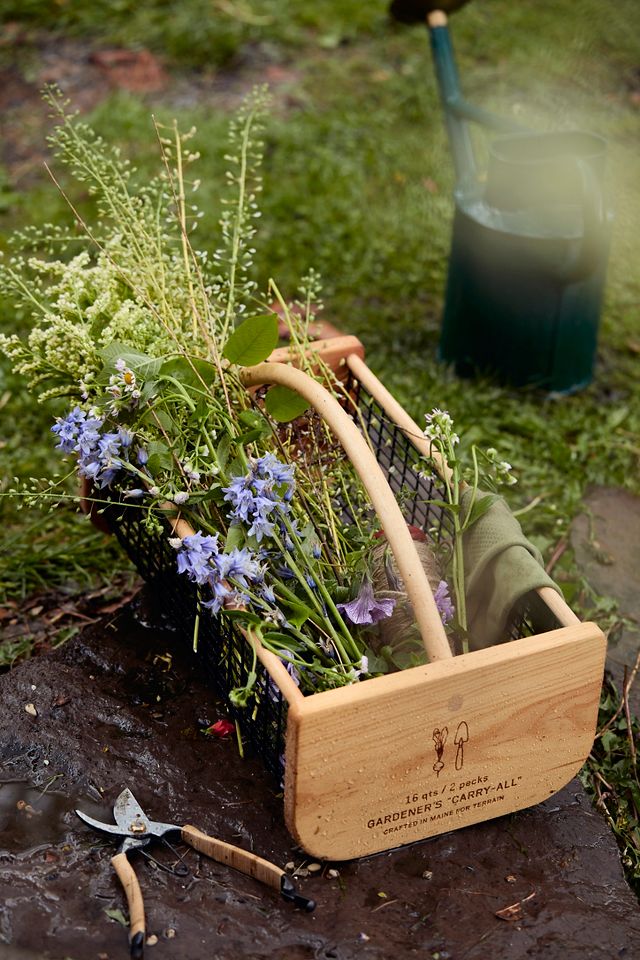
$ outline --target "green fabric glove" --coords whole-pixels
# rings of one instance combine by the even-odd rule
[[[503,499],[499,498],[489,508],[464,534],[464,560],[468,626],[470,637],[470,649],[485,648],[507,640],[505,633],[509,617],[514,607],[525,594],[541,587],[552,587],[562,595],[558,587],[544,570],[541,554],[525,537],[518,522]],[[469,507],[472,491],[466,490],[461,500],[463,516]]]

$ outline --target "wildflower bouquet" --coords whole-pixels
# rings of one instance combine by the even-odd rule
[[[94,227],[68,202],[81,231],[24,231],[15,238],[21,252],[1,266],[1,285],[33,320],[26,342],[15,336],[0,338],[0,346],[43,401],[55,399],[68,405],[51,426],[58,450],[71,460],[68,474],[19,491],[27,500],[54,504],[69,497],[68,479],[77,472],[93,511],[134,510],[148,534],[168,538],[178,572],[196,585],[198,608],[193,638],[196,646],[201,615],[233,620],[283,661],[295,683],[308,692],[350,684],[365,676],[422,662],[424,652],[410,612],[398,644],[387,642],[402,589],[361,481],[349,460],[334,455],[335,440],[300,395],[283,385],[248,391],[242,371],[267,359],[278,343],[278,315],[268,304],[276,299],[288,331],[291,358],[349,409],[350,392],[313,350],[308,331],[313,309],[318,309],[319,281],[312,271],[303,281],[295,310],[290,310],[273,280],[263,300],[251,279],[266,93],[256,89],[231,123],[220,247],[211,258],[191,244],[201,214],[192,201],[199,182],[189,172],[198,155],[188,148],[192,135],[156,125],[162,167],[155,180],[137,185],[134,168],[67,110],[58,93],[46,94],[58,122],[52,139],[58,159],[86,186],[98,209]],[[460,511],[461,474],[453,449],[456,439],[449,416],[436,410],[428,419],[426,434],[435,450],[452,461],[441,506],[453,513],[457,536],[451,549],[458,624],[464,638],[464,578],[459,548],[462,532],[489,504],[475,499],[464,520]],[[430,580],[443,621],[453,621],[454,609],[443,574],[447,557],[433,559]],[[232,692],[232,702],[245,706],[256,682],[254,668],[245,683]],[[488,458],[504,475],[509,466]],[[475,490],[479,475],[475,454]]]

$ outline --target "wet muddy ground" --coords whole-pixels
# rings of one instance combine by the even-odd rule
[[[296,881],[301,892],[318,902],[314,914],[300,912],[256,881],[182,847],[176,875],[176,854],[155,846],[152,851],[165,870],[136,854],[133,861],[145,898],[149,941],[144,955],[169,960],[216,958],[375,958],[419,956],[439,960],[626,958],[640,955],[640,916],[636,899],[624,881],[613,836],[576,781],[536,808],[363,860],[312,867],[285,831],[282,816],[282,798],[255,758],[240,759],[235,740],[206,736],[202,730],[225,714],[185,655],[173,649],[172,634],[140,626],[139,599],[125,609],[92,625],[60,649],[22,664],[0,680],[0,957],[114,960],[127,957],[126,901],[109,861],[117,847],[82,824],[73,811],[77,806],[98,819],[108,820],[115,797],[128,785],[151,817],[165,821],[192,824],[281,865],[292,864],[302,873]]]

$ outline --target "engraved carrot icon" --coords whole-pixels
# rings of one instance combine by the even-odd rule
[[[434,741],[437,760],[432,767],[438,776],[444,765],[442,757],[448,734],[448,728],[443,726],[442,730],[435,728],[432,735]]]

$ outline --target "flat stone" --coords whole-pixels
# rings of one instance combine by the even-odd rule
[[[127,930],[117,921],[128,905],[110,863],[118,844],[88,828],[74,813],[75,807],[109,823],[115,797],[128,785],[152,819],[191,824],[282,866],[306,860],[284,828],[281,797],[256,758],[240,759],[234,738],[220,739],[198,732],[223,715],[220,706],[168,632],[142,629],[131,606],[112,621],[95,624],[55,653],[28,661],[0,678],[0,958],[128,958]],[[598,960],[640,956],[640,917],[637,901],[626,884],[613,834],[588,800],[579,782],[575,780],[540,806],[362,860],[326,865],[329,869],[295,881],[301,893],[318,901],[313,915],[296,910],[263,884],[177,844],[190,873],[183,877],[155,867],[139,853],[131,857],[145,900],[148,936],[158,936],[152,955],[172,960],[214,957],[218,960],[300,960],[329,957],[380,960],[395,956],[463,960],[546,958],[550,960]],[[149,851],[166,865],[175,864],[177,855],[157,845]],[[37,717],[24,712],[27,702],[36,704]],[[156,655],[172,652],[172,664]]]
[[[571,541],[579,567],[593,588],[601,595],[613,597],[618,603],[620,615],[634,622],[634,627],[623,627],[608,639],[607,668],[621,690],[625,666],[631,672],[640,650],[640,497],[620,488],[592,487],[584,499],[585,512],[576,518],[572,526]],[[631,708],[636,716],[640,716],[640,681],[631,688],[629,699]]]

